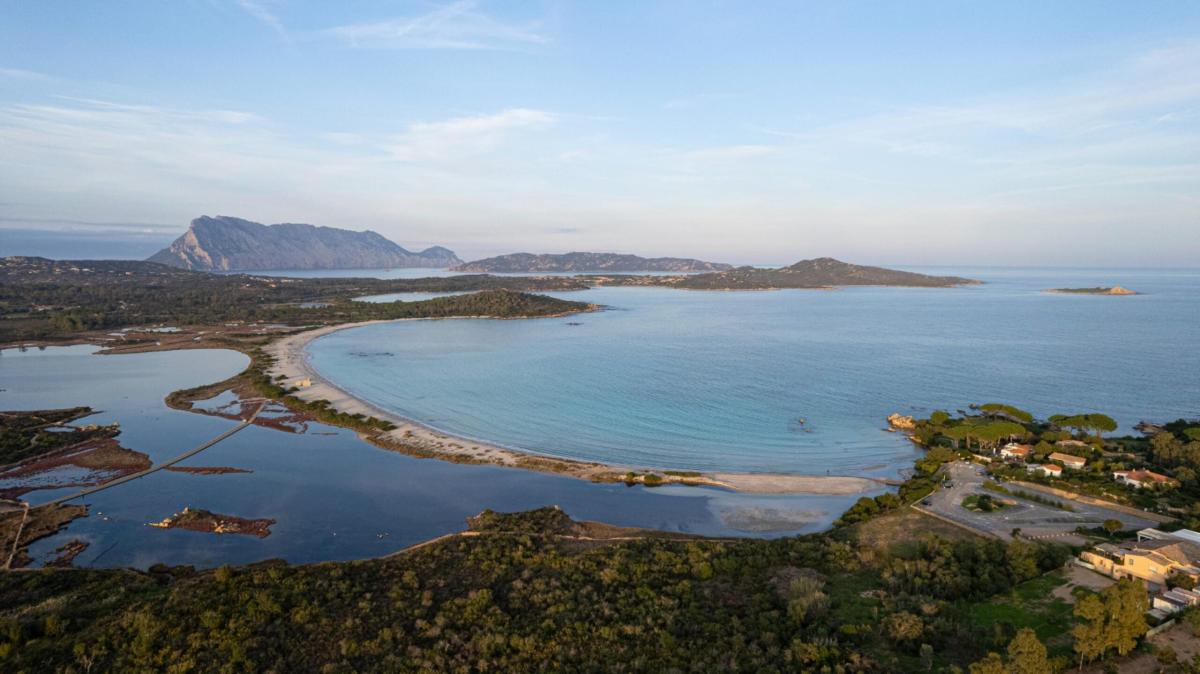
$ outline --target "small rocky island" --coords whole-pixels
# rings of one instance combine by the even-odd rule
[[[1119,286],[1112,286],[1109,287],[1069,288],[1059,288],[1051,289],[1047,292],[1058,294],[1079,294],[1092,295],[1115,296],[1128,296],[1140,294],[1138,292]]]
[[[258,519],[250,519],[214,513],[203,509],[193,510],[186,506],[183,511],[160,521],[148,523],[148,526],[165,529],[178,528],[207,533],[222,534],[244,534],[264,538],[270,535],[269,527],[277,521],[268,518]]]

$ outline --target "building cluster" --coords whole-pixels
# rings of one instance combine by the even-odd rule
[[[1151,615],[1160,620],[1191,606],[1200,606],[1200,593],[1190,589],[1200,584],[1200,532],[1185,530],[1166,532],[1155,529],[1140,530],[1135,541],[1100,544],[1082,552],[1077,561],[1080,565],[1116,579],[1133,578],[1143,581],[1151,593]]]
[[[998,449],[996,453],[1001,459],[1013,463],[1024,464],[1028,472],[1049,477],[1061,477],[1064,470],[1082,470],[1087,466],[1087,458],[1057,450],[1046,457],[1045,463],[1031,463],[1035,450],[1030,444],[1008,443]],[[1112,472],[1112,477],[1117,483],[1137,489],[1150,488],[1173,488],[1179,486],[1179,482],[1173,478],[1148,470],[1124,470]],[[1076,448],[1090,449],[1089,445],[1076,440],[1064,440],[1057,443],[1059,448]]]

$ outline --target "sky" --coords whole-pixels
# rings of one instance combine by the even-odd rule
[[[1200,266],[1200,2],[1053,2],[581,2],[198,0],[65,3],[0,0],[0,255],[144,257],[179,234],[199,215],[233,215],[265,223],[298,222],[377,231],[410,249],[444,244],[466,259],[511,252],[613,251],[765,265],[827,255],[859,263],[931,265]]]

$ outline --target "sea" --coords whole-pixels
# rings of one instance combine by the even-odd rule
[[[1012,403],[1039,415],[1101,411],[1116,418],[1127,433],[1138,421],[1200,416],[1200,270],[911,268],[984,280],[982,285],[947,289],[856,288],[822,291],[705,292],[649,288],[604,288],[556,295],[605,305],[604,311],[551,319],[406,321],[338,331],[309,344],[309,359],[323,377],[381,407],[447,432],[542,454],[664,469],[901,477],[919,453],[901,436],[884,430],[888,413],[921,414],[994,401]],[[708,487],[629,487],[491,466],[468,466],[406,456],[374,447],[341,429],[312,423],[304,434],[252,426],[183,463],[189,466],[231,466],[253,472],[215,475],[160,472],[88,497],[89,515],[30,548],[37,565],[72,538],[90,543],[76,565],[146,567],[158,562],[208,567],[277,558],[299,563],[373,557],[464,527],[464,519],[484,509],[511,510],[557,505],[576,518],[712,535],[779,536],[822,530],[859,496],[746,495]],[[234,421],[169,409],[161,402],[168,392],[229,377],[246,366],[244,355],[220,349],[99,356],[91,346],[7,349],[0,352],[0,410],[90,405],[99,411],[86,422],[120,422],[122,443],[160,462],[229,429]],[[146,527],[188,506],[236,516],[277,520],[267,539]],[[1048,294],[1045,289],[1118,284],[1141,292],[1128,298]],[[373,271],[324,272],[324,276],[430,276],[429,270]],[[29,493],[31,503],[48,501],[63,489]]]

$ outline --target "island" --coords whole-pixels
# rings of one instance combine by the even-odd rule
[[[214,513],[208,510],[185,507],[182,511],[160,521],[148,523],[148,526],[164,529],[176,528],[199,532],[218,534],[243,534],[264,538],[270,535],[270,527],[277,521],[269,518],[251,519]]]
[[[1060,288],[1050,289],[1047,292],[1058,294],[1076,294],[1089,295],[1112,296],[1125,296],[1138,295],[1138,292],[1119,286],[1113,286],[1109,287]]]
[[[453,252],[441,246],[434,246],[414,253],[373,231],[357,231],[292,223],[266,225],[230,216],[202,216],[191,221],[187,231],[166,248],[150,257],[149,261],[186,269],[212,271],[332,269],[362,269],[418,267],[442,268],[462,263]]]
[[[477,260],[453,267],[451,271],[495,273],[599,272],[703,272],[722,271],[732,269],[732,265],[687,258],[664,257],[648,258],[627,254],[577,252],[562,254],[541,254],[517,253]]]

